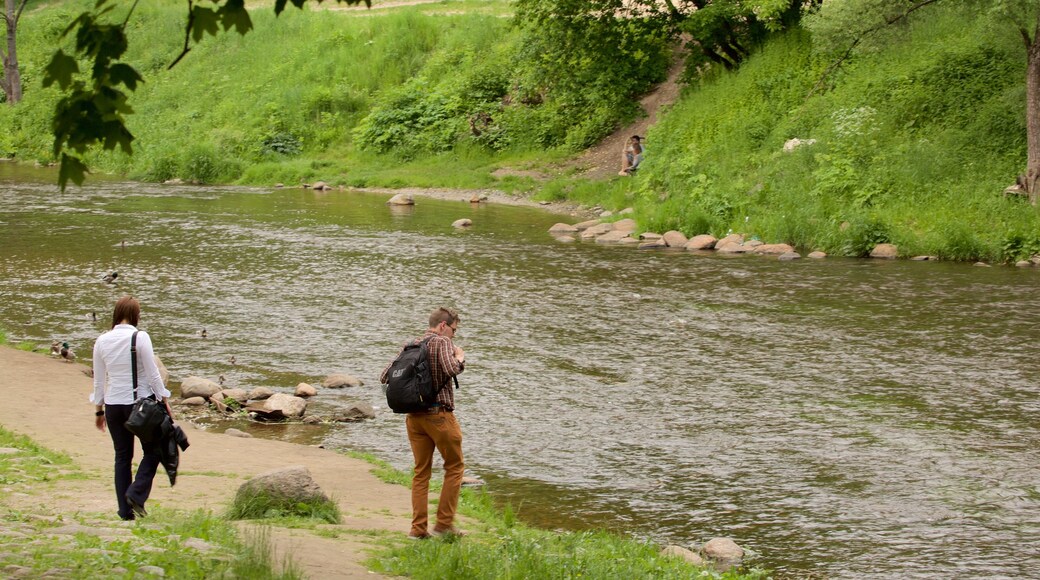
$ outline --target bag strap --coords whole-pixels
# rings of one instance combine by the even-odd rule
[[[417,341],[415,344],[419,345],[428,349],[428,344],[431,339],[432,341],[433,335],[423,340]],[[459,384],[456,376],[451,376],[452,380],[454,381],[455,389],[458,390],[459,388]],[[429,363],[429,355],[427,349],[427,363]],[[442,386],[438,388],[438,392],[444,387]]]
[[[137,402],[137,387],[138,381],[137,370],[136,341],[137,335],[139,331],[135,330],[132,335],[130,347],[131,358],[132,366],[131,370],[132,374],[133,396],[134,401]]]

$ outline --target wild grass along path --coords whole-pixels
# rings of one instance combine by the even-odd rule
[[[241,438],[201,431],[186,422],[180,422],[190,440],[190,448],[182,454],[180,476],[172,489],[160,467],[148,505],[184,510],[207,509],[219,514],[226,509],[239,486],[255,474],[290,465],[306,465],[320,487],[338,503],[343,516],[341,525],[320,527],[339,533],[319,536],[305,530],[272,527],[270,535],[279,562],[289,555],[308,578],[378,578],[361,564],[376,537],[407,532],[411,514],[409,489],[382,482],[370,473],[370,464],[329,450],[269,440]],[[12,495],[5,500],[9,507],[30,512],[44,508],[54,515],[72,516],[78,512],[108,513],[113,523],[118,522],[112,478],[113,450],[111,438],[94,427],[93,406],[88,400],[93,381],[83,373],[86,367],[11,348],[0,347],[0,423],[7,429],[29,437],[45,447],[68,454],[89,475],[88,479],[65,481],[60,486],[44,487],[26,496]],[[138,447],[134,460],[142,456]]]

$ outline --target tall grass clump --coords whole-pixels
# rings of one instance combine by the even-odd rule
[[[340,522],[341,516],[337,503],[329,499],[315,497],[307,498],[300,498],[278,493],[268,490],[245,486],[238,491],[227,512],[227,517],[232,520],[249,519],[293,518],[313,519],[335,524]]]

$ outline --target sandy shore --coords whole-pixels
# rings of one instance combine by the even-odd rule
[[[327,450],[271,440],[241,438],[201,431],[182,421],[191,445],[182,455],[177,487],[172,488],[160,468],[148,505],[189,510],[204,508],[219,513],[226,508],[238,487],[253,475],[288,465],[305,465],[321,488],[338,502],[344,519],[337,527],[345,532],[371,530],[407,533],[411,517],[409,489],[381,482],[370,473],[370,464]],[[92,404],[87,401],[93,384],[83,371],[88,367],[0,346],[0,423],[7,429],[28,436],[45,447],[68,454],[91,478],[81,481],[72,481],[43,499],[60,513],[107,512],[118,522],[112,477],[113,449],[110,436],[95,429]],[[376,578],[362,564],[372,546],[363,534],[342,533],[335,539],[315,535],[307,531],[275,528],[270,532],[279,560],[290,554],[309,578]],[[30,501],[39,502],[42,498],[34,494]]]

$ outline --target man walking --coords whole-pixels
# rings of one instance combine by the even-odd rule
[[[406,420],[407,432],[415,464],[411,489],[413,516],[409,537],[415,539],[446,535],[465,535],[453,525],[464,471],[461,429],[454,415],[454,395],[450,380],[464,370],[464,351],[451,342],[458,330],[459,316],[455,310],[441,307],[432,312],[427,332],[413,342],[427,341],[429,364],[434,387],[439,389],[435,404],[427,410],[408,414]],[[445,474],[434,527],[428,532],[428,499],[434,449],[443,457]],[[380,382],[386,384],[391,363],[382,371]]]

